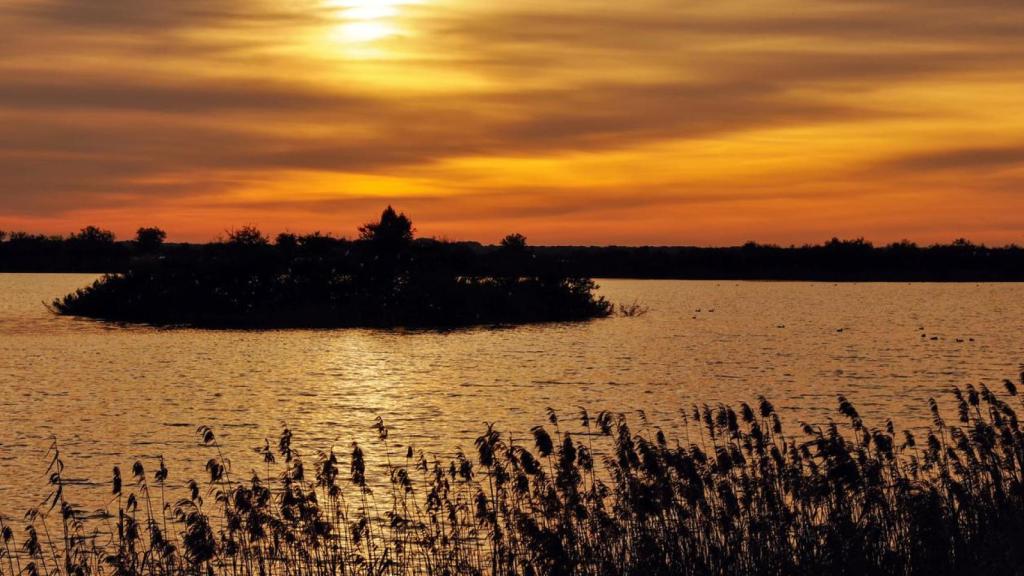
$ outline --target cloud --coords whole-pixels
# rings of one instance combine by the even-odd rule
[[[1014,146],[955,148],[944,150],[912,154],[885,160],[881,164],[884,168],[913,173],[927,172],[964,171],[981,171],[987,173],[1011,169],[1024,169],[1024,144]]]
[[[263,25],[283,26],[319,21],[327,11],[315,2],[296,1],[285,3],[269,2],[258,0],[91,0],[86,2],[75,0],[12,0],[12,5],[5,9],[12,15],[45,24],[90,32],[101,32],[121,34],[160,32],[208,26],[225,26]]]
[[[11,206],[54,206],[48,196],[61,193],[62,174],[67,189],[76,195],[105,187],[112,193],[137,188],[136,180],[145,177],[220,170],[260,172],[274,169],[350,172],[380,172],[433,163],[451,157],[498,155],[545,155],[571,151],[620,149],[662,139],[693,138],[801,120],[857,115],[856,110],[785,97],[771,84],[745,83],[716,86],[681,84],[609,84],[525,92],[501,92],[475,96],[452,95],[441,98],[390,98],[331,92],[275,82],[195,82],[188,84],[137,83],[107,78],[45,80],[32,78],[9,82],[0,96],[0,109],[17,111],[0,128],[0,159],[15,176],[0,181],[0,197]],[[314,135],[303,131],[307,126],[330,126]],[[32,190],[35,199],[24,197],[24,189]]]
[[[1021,105],[998,95],[1024,84],[1024,51],[1019,42],[1024,5],[1007,0],[937,1],[766,0],[705,2],[581,0],[567,5],[527,0],[480,4],[464,0],[430,0],[400,8],[402,33],[366,46],[331,39],[332,30],[345,23],[345,13],[317,0],[15,0],[0,10],[0,217],[54,217],[92,209],[146,210],[155,205],[275,210],[275,201],[239,200],[247,190],[295,177],[294,186],[320,199],[315,210],[355,210],[378,197],[304,179],[302,174],[333,174],[338,182],[360,175],[387,175],[410,185],[428,179],[432,193],[405,200],[487,218],[564,218],[581,226],[596,213],[590,199],[631,213],[628,225],[642,230],[663,206],[726,204],[753,217],[765,202],[809,207],[837,182],[851,203],[885,203],[887,178],[910,183],[917,174],[943,179],[953,168],[978,172],[1014,168],[1022,161],[1020,150],[1000,144],[1021,126]],[[698,184],[688,173],[704,169],[698,156],[643,155],[661,144],[714,146],[716,141],[742,165],[788,163],[804,171],[786,178],[765,172],[763,189],[753,190],[726,167]],[[466,172],[448,168],[460,159],[535,160],[558,175],[559,185],[535,184],[527,167],[516,184],[503,178],[465,181]],[[632,152],[635,173],[649,174],[640,191],[573,170],[572,157],[610,158]],[[971,190],[999,202],[1011,182],[986,178]],[[836,147],[830,130],[844,130],[862,146]],[[282,198],[289,210],[304,211],[308,204]],[[802,176],[807,189],[790,189]]]

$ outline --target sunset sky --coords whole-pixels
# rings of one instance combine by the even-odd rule
[[[268,232],[318,230],[348,235],[390,203],[412,216],[421,235],[492,242],[509,232],[524,232],[536,244],[737,244],[749,240],[789,244],[862,236],[879,243],[906,238],[925,243],[965,238],[993,244],[1024,243],[1024,3],[1019,0],[568,0],[4,0],[0,6],[0,229],[65,234],[92,223],[129,237],[141,224],[164,227],[172,240],[208,241],[232,227],[253,223]]]

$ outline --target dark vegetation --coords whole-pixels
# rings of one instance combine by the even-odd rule
[[[197,249],[159,250],[164,236],[156,229],[141,229],[134,249],[148,253],[133,260],[124,272],[106,275],[92,285],[53,302],[52,309],[61,314],[124,322],[205,327],[319,327],[376,326],[435,327],[581,320],[610,315],[612,306],[592,293],[597,286],[588,278],[567,274],[556,264],[538,261],[522,235],[510,235],[485,261],[442,242],[414,240],[411,220],[389,207],[378,221],[361,227],[358,240],[351,241],[315,234],[300,237],[281,233],[274,243],[252,226],[230,232],[226,241]]]
[[[137,462],[128,476],[113,470],[111,514],[90,522],[69,499],[60,454],[55,450],[48,477],[54,491],[43,505],[17,521],[3,518],[0,574],[199,576],[400,575],[412,574],[613,575],[1022,574],[1024,566],[1024,434],[1016,410],[1021,408],[1016,386],[1008,380],[1002,399],[985,387],[952,390],[958,416],[948,423],[932,399],[933,428],[920,436],[895,430],[891,421],[871,427],[844,397],[838,397],[838,421],[786,430],[772,404],[763,398],[754,406],[696,406],[680,413],[682,437],[670,440],[642,416],[638,433],[623,415],[604,412],[566,422],[549,409],[549,424],[532,429],[532,439],[513,438],[488,425],[475,444],[474,454],[441,461],[408,448],[393,450],[384,421],[375,422],[380,442],[372,448],[385,474],[375,479],[362,446],[301,455],[292,445],[292,433],[285,428],[274,451],[269,443],[256,449],[266,463],[263,471],[236,476],[210,428],[199,428],[200,441],[214,452],[204,481],[173,489],[163,460],[152,474]]]
[[[1024,248],[1014,245],[999,248],[976,245],[961,239],[947,245],[919,246],[908,241],[877,247],[863,239],[841,240],[835,238],[823,244],[787,247],[750,243],[737,247],[704,248],[700,247],[550,247],[537,249],[539,256],[563,262],[567,272],[598,278],[653,278],[676,279],[850,281],[1024,281]]]
[[[566,275],[594,278],[747,279],[756,280],[885,281],[1024,281],[1024,249],[1018,246],[988,247],[960,239],[948,245],[919,246],[906,241],[877,247],[866,241],[833,239],[825,244],[785,247],[752,243],[736,247],[596,247],[564,246],[532,247],[532,263],[536,266],[555,267]],[[211,258],[224,251],[223,242],[200,245],[164,243],[166,235],[159,228],[141,228],[134,241],[116,241],[111,233],[91,226],[66,238],[0,232],[0,272],[124,272],[136,266],[138,262],[157,255],[168,258]],[[500,265],[502,246],[487,246],[472,242],[443,242],[420,238],[412,243],[441,258],[461,274],[476,274]],[[280,234],[272,245],[286,257],[299,252],[343,250],[354,242],[317,233],[309,235]],[[244,235],[253,231],[245,228],[234,233]],[[505,240],[520,238],[513,234]]]

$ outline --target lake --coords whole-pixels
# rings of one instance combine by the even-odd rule
[[[462,446],[468,453],[487,422],[523,437],[533,425],[546,423],[548,406],[558,410],[565,429],[576,429],[579,410],[644,411],[652,426],[661,426],[671,438],[681,409],[700,403],[754,401],[759,393],[770,397],[794,432],[798,420],[821,422],[834,413],[837,393],[850,398],[870,425],[881,426],[891,416],[899,427],[920,427],[928,424],[927,398],[945,396],[951,384],[985,384],[1002,391],[1001,379],[1016,377],[1024,357],[1024,284],[864,284],[600,280],[601,293],[614,302],[639,302],[649,307],[648,314],[580,323],[439,332],[353,330],[216,331],[117,326],[50,315],[43,303],[91,282],[95,275],[0,275],[0,512],[16,518],[45,497],[46,448],[56,439],[74,485],[70,498],[90,509],[105,504],[111,468],[119,464],[126,473],[137,458],[153,469],[160,454],[167,459],[171,485],[201,477],[211,449],[198,446],[194,428],[202,424],[213,426],[237,474],[262,465],[252,448],[275,439],[286,423],[295,433],[295,444],[306,453],[335,446],[342,453],[359,440],[372,463],[382,458],[371,424],[379,414],[391,428],[392,450],[404,450],[405,444],[446,457]]]

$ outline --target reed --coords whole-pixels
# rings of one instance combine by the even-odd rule
[[[733,407],[700,405],[679,413],[681,439],[670,440],[641,414],[641,432],[634,432],[626,415],[582,410],[572,423],[550,410],[547,424],[533,428],[528,439],[516,439],[487,424],[471,455],[460,452],[444,462],[408,448],[394,453],[386,423],[376,419],[377,444],[304,454],[292,447],[292,431],[284,429],[273,450],[269,441],[257,449],[266,468],[247,477],[234,475],[212,428],[199,428],[199,441],[213,449],[203,482],[191,481],[179,499],[164,499],[168,471],[162,461],[151,475],[137,462],[127,478],[114,469],[110,513],[90,520],[68,500],[58,446],[53,447],[49,481],[54,490],[45,504],[18,521],[0,517],[0,574],[206,576],[446,575],[871,574],[1021,574],[1024,560],[1024,434],[1015,409],[1021,407],[1015,383],[1006,380],[1004,394],[970,386],[950,391],[958,413],[949,421],[931,399],[932,427],[922,434],[896,430],[891,420],[873,427],[846,398],[838,397],[837,419],[821,425],[804,423],[790,432],[769,400]],[[387,476],[370,478],[369,453],[375,454]]]

